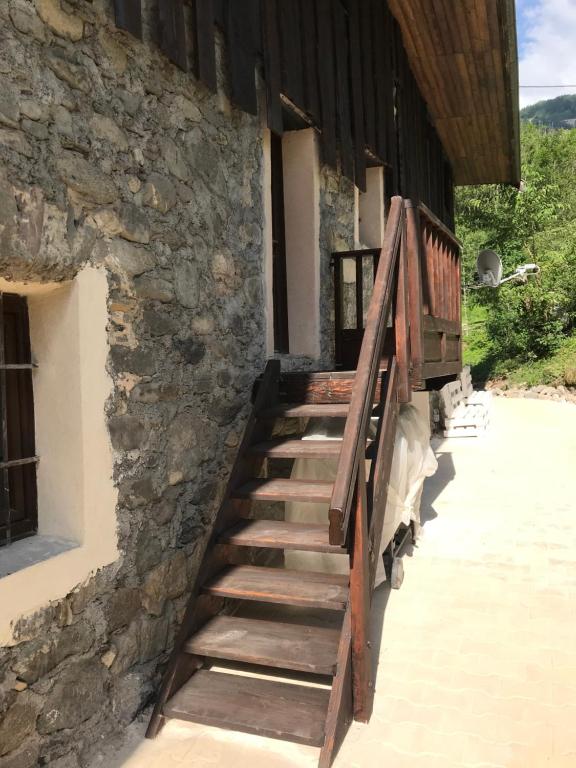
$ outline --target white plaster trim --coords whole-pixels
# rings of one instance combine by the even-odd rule
[[[320,357],[320,169],[317,135],[314,128],[285,133],[282,140],[284,183],[289,341],[290,354],[307,356],[316,360]]]
[[[358,212],[359,242],[368,248],[381,248],[384,239],[385,217],[384,176],[384,168],[380,166],[366,169],[366,192],[358,194]]]
[[[66,595],[98,569],[115,561],[118,557],[116,512],[117,492],[113,482],[113,457],[104,406],[114,387],[106,368],[108,349],[107,279],[104,270],[86,266],[71,283],[39,285],[19,284],[0,279],[0,290],[28,295],[32,352],[39,366],[33,373],[37,454],[41,457],[38,468],[39,534],[65,539],[76,547],[0,578],[0,644],[12,644],[14,622],[20,617],[31,614]],[[0,548],[0,564],[4,552]]]
[[[0,560],[0,579],[39,563],[78,547],[78,543],[65,539],[39,534],[16,542],[2,549],[2,556]]]
[[[262,145],[263,152],[262,173],[264,220],[263,238],[264,256],[265,317],[266,329],[266,357],[274,357],[274,325],[273,302],[273,247],[272,224],[272,201],[271,178],[271,137],[269,129],[264,129]]]

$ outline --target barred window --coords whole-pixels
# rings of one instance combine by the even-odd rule
[[[34,416],[32,366],[27,301],[25,297],[8,293],[0,293],[0,416],[1,434],[0,457],[0,547],[16,540],[35,534],[38,526],[36,468]]]

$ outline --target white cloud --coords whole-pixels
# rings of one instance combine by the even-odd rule
[[[517,5],[521,42],[520,67],[520,84],[541,85],[576,84],[576,0],[518,0]],[[520,89],[520,103],[522,107],[540,100],[549,99],[567,93],[576,93],[576,88],[559,89],[559,88]]]

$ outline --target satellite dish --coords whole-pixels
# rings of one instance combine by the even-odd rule
[[[502,280],[503,269],[500,257],[493,250],[484,250],[479,253],[476,264],[476,270],[481,284],[486,286],[495,288],[499,286]]]

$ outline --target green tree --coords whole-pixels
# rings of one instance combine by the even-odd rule
[[[524,285],[509,283],[494,291],[486,289],[468,292],[469,301],[486,307],[488,345],[494,369],[511,362],[525,362],[541,359],[551,353],[576,326],[576,169],[576,130],[551,130],[524,123],[522,127],[522,183],[520,191],[504,185],[462,188],[457,191],[457,233],[463,243],[464,280],[467,285],[473,282],[477,253],[484,248],[491,248],[501,256],[506,274],[525,263],[537,263],[541,270],[537,278]]]

